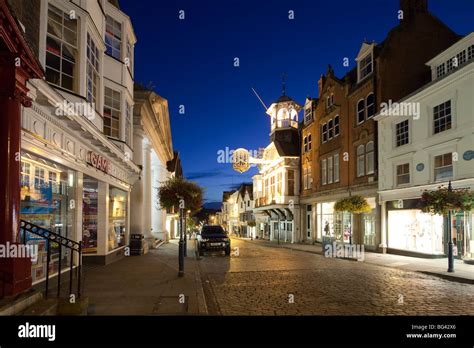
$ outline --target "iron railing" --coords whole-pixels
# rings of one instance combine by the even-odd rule
[[[62,269],[61,265],[62,259],[62,246],[70,250],[70,263],[69,286],[69,295],[73,294],[72,293],[73,284],[74,252],[77,252],[78,256],[78,264],[76,268],[77,290],[77,297],[80,298],[81,292],[82,262],[82,247],[81,243],[72,240],[46,229],[24,220],[20,220],[20,236],[22,239],[23,244],[27,245],[27,232],[43,238],[47,240],[47,258],[45,286],[45,297],[48,297],[49,283],[49,266],[51,259],[51,242],[59,243],[59,252],[57,282],[57,297],[60,297],[61,289],[61,273]]]

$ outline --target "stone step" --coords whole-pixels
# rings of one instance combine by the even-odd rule
[[[56,299],[44,299],[40,301],[27,308],[22,314],[24,316],[52,316],[57,315],[58,309],[58,300]]]
[[[43,300],[43,296],[42,293],[34,289],[30,289],[15,296],[6,297],[0,300],[0,316],[8,316],[17,315],[25,311],[29,307],[33,305],[38,302]]]

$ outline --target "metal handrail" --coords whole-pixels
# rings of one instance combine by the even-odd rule
[[[26,232],[34,234],[48,240],[47,247],[46,285],[45,296],[46,298],[48,296],[49,284],[49,265],[51,257],[51,251],[50,242],[55,242],[59,244],[59,256],[57,293],[57,297],[60,297],[61,277],[62,247],[65,247],[71,250],[70,269],[69,290],[69,294],[72,295],[73,277],[73,268],[74,252],[78,252],[78,265],[76,269],[77,285],[77,297],[80,298],[81,292],[82,262],[82,244],[39,226],[24,220],[20,220],[20,233],[23,232],[22,237],[23,244],[27,243],[26,237],[27,233]]]

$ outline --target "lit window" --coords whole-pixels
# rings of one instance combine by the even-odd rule
[[[364,122],[365,118],[365,104],[363,99],[357,103],[357,117],[358,123],[360,123]]]
[[[30,175],[31,169],[30,164],[22,161],[21,164],[21,186],[24,187],[24,186],[29,187],[30,185]]]
[[[357,148],[357,177],[360,177],[365,175],[365,146],[363,145],[359,145]]]
[[[40,167],[36,167],[35,169],[34,184],[35,189],[39,190],[44,187],[45,179],[45,171],[44,169]]]
[[[49,175],[49,183],[52,190],[52,193],[59,193],[57,182],[57,173],[55,172],[51,172],[50,170]]]
[[[89,33],[87,33],[87,100],[91,103],[96,104],[98,99],[99,71],[99,52],[96,46]]]
[[[366,148],[366,174],[373,174],[374,172],[374,168],[375,164],[374,163],[375,159],[374,150],[374,143],[375,142],[371,141],[367,143]]]
[[[47,81],[53,84],[71,91],[75,91],[76,66],[77,48],[77,21],[74,19],[70,19],[69,15],[60,10],[54,6],[49,5],[48,10],[48,19],[46,45],[46,72],[45,76]]]
[[[396,124],[396,146],[398,147],[409,143],[409,122],[410,121],[406,120]]]
[[[370,54],[359,61],[359,72],[360,80],[364,79],[367,76],[372,72],[372,55]]]
[[[374,116],[375,112],[374,94],[372,93],[371,93],[367,96],[366,101],[367,115],[367,119],[368,119]]]
[[[433,108],[434,126],[434,134],[435,134],[451,129],[452,124],[451,113],[451,104],[450,100],[447,101]]]
[[[452,153],[446,153],[446,154],[435,156],[434,161],[434,173],[435,181],[447,180],[453,178]]]
[[[104,110],[104,134],[111,137],[119,139],[120,137],[120,118],[121,114],[120,97],[120,92],[111,89],[106,87],[105,89]]]
[[[324,158],[321,162],[321,179],[322,185],[326,185],[327,183],[327,160],[325,159]]]
[[[334,167],[334,182],[339,182],[339,154],[335,154],[333,157]]]
[[[106,18],[106,29],[105,38],[106,50],[107,54],[111,55],[111,56],[120,60],[121,58],[121,24],[108,15]]]
[[[404,163],[406,164],[397,165],[396,170],[397,171],[396,176],[396,182],[397,186],[400,185],[407,184],[410,182],[409,163]]]
[[[328,184],[331,184],[333,181],[333,159],[332,157],[328,157],[327,160],[328,172],[327,176],[327,180]]]

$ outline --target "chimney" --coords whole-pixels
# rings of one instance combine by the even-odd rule
[[[409,22],[419,14],[428,12],[428,0],[400,0],[400,10],[403,11],[403,17],[400,17],[400,23],[405,23]]]

